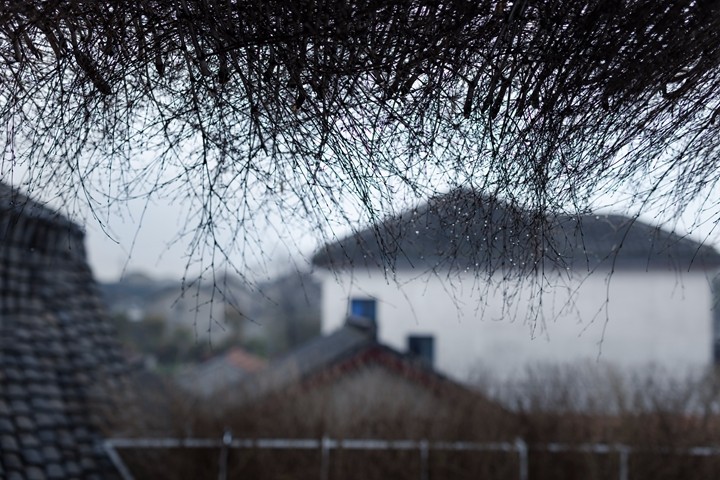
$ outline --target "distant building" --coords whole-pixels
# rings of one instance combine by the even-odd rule
[[[320,284],[310,273],[292,270],[282,275],[258,285],[258,294],[254,295],[255,302],[249,316],[253,321],[244,326],[245,338],[269,339],[269,353],[276,354],[296,347],[317,336],[320,332]]]
[[[246,300],[243,289],[233,284],[231,289],[222,286],[215,291],[212,284],[189,285],[184,292],[180,281],[157,280],[139,273],[132,273],[115,282],[101,285],[104,300],[112,313],[125,315],[132,321],[154,318],[164,320],[166,334],[171,335],[178,330],[184,330],[200,342],[217,344],[228,338],[237,336],[236,326],[227,323],[227,311],[231,303],[237,308],[244,308]],[[221,291],[230,295],[229,299],[224,297]]]
[[[266,360],[256,356],[239,347],[234,347],[227,351],[213,357],[201,363],[187,367],[177,375],[176,380],[183,388],[198,395],[207,397],[226,390],[231,389],[250,376],[264,369],[266,365]]]
[[[170,337],[180,330],[187,333],[199,343],[217,345],[234,343],[269,356],[288,350],[317,335],[320,329],[320,285],[309,273],[294,271],[277,278],[254,285],[249,285],[240,280],[227,276],[217,285],[205,282],[187,285],[184,293],[181,282],[154,279],[139,273],[128,274],[116,282],[102,284],[100,287],[109,310],[114,314],[124,316],[133,322],[148,319],[163,320],[165,336]]]
[[[461,402],[470,404],[489,415],[508,413],[503,409],[477,392],[467,388],[436,371],[431,364],[407,352],[397,350],[378,341],[374,326],[364,318],[350,316],[338,330],[312,340],[278,358],[235,390],[247,401],[272,405],[289,401],[295,403],[300,402],[316,412],[319,408],[329,421],[328,428],[341,428],[350,422],[374,418],[369,412],[377,412],[403,406],[413,409],[417,417],[439,415],[441,411],[447,413]]]
[[[103,452],[101,428],[107,419],[101,414],[112,404],[111,393],[118,391],[125,367],[86,260],[82,230],[67,219],[20,194],[13,188],[0,183],[0,479],[100,479],[115,478],[115,470]]]
[[[176,285],[167,287],[156,292],[152,297],[148,298],[144,307],[145,317],[165,318],[168,334],[179,329],[183,329],[189,332],[201,342],[211,341],[216,344],[221,342],[225,339],[236,334],[232,327],[226,324],[226,301],[216,292],[212,292],[212,285],[199,288],[190,288],[181,295],[181,289]]]
[[[322,248],[312,259],[322,284],[322,332],[329,333],[340,327],[348,314],[361,315],[377,323],[378,339],[393,348],[412,351],[434,363],[440,371],[462,381],[481,371],[506,377],[519,373],[529,364],[592,361],[611,362],[624,368],[637,369],[654,364],[679,374],[713,364],[713,343],[720,335],[719,325],[713,326],[713,296],[711,284],[720,263],[720,256],[712,247],[619,215],[559,216],[548,220],[551,230],[538,237],[531,213],[519,211],[496,199],[466,190],[456,190]]]

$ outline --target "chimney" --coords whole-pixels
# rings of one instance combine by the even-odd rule
[[[375,340],[377,339],[377,325],[375,321],[367,317],[360,316],[356,315],[350,315],[346,318],[345,325],[347,327],[351,327],[364,333],[370,337]]]

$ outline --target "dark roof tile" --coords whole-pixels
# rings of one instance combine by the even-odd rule
[[[44,459],[42,454],[38,450],[29,448],[30,449],[23,449],[21,453],[23,458],[27,464],[38,465],[44,463]]]
[[[73,448],[75,445],[75,439],[69,431],[64,429],[59,429],[61,430],[57,430],[57,443],[60,447],[67,448]]]
[[[1,456],[2,462],[8,470],[22,468],[23,464],[20,459],[19,455],[15,452],[3,451]]]
[[[21,433],[18,437],[23,448],[28,448],[37,447],[41,445],[39,440],[36,435],[29,433]]]
[[[28,368],[30,369],[25,369],[24,373],[23,371],[24,380],[27,381],[31,382],[41,380],[45,377],[42,371],[37,371],[39,370]]]
[[[20,431],[26,431],[35,429],[35,423],[29,417],[22,415],[24,416],[19,416],[15,417],[15,424]]]
[[[80,441],[85,440],[93,438],[92,437],[91,433],[85,428],[81,427],[77,427],[73,429],[73,437]]]
[[[43,457],[44,456],[46,461],[54,462],[58,461],[62,458],[60,453],[56,447],[49,445],[47,445],[42,448]]]
[[[687,236],[649,225],[636,219],[617,215],[585,215],[581,216],[558,216],[553,219],[554,248],[561,261],[574,269],[589,270],[603,265],[609,268],[642,269],[671,268],[687,270],[689,268],[717,268],[720,264],[720,254],[712,247],[696,241]]]
[[[88,456],[84,456],[81,460],[80,464],[82,469],[88,471],[92,471],[96,469],[97,469],[97,463],[92,458]]]
[[[27,414],[31,412],[31,410],[28,404],[24,399],[14,399],[10,401],[10,409],[12,413],[19,414]]]
[[[47,478],[43,469],[36,467],[28,467],[25,473],[27,480],[45,480]]]
[[[69,476],[75,476],[79,475],[83,472],[82,471],[80,467],[75,461],[71,460],[64,462],[63,466],[65,470]]]
[[[44,397],[34,397],[30,400],[34,411],[39,412],[50,410],[52,410],[49,404],[49,400]]]
[[[104,478],[112,477],[114,471],[108,462],[102,460],[103,453],[93,450],[91,446],[102,439],[96,417],[93,413],[95,402],[110,400],[101,381],[121,374],[125,370],[107,318],[102,309],[85,256],[83,231],[61,215],[29,199],[11,187],[0,184],[0,364],[0,431],[12,439],[0,438],[10,450],[0,447],[3,467],[40,478],[85,478],[93,472]],[[77,466],[83,461],[90,466],[86,471]]]
[[[17,471],[10,471],[7,476],[7,480],[26,480],[26,477],[21,473]]]
[[[54,417],[50,414],[44,413],[37,413],[35,416],[36,425],[40,428],[51,427],[55,426],[57,422],[56,422]]]
[[[6,368],[3,373],[4,376],[6,380],[11,381],[21,380],[22,378],[20,371],[16,368]]]
[[[4,390],[5,396],[9,399],[25,398],[28,393],[26,389],[19,383],[9,383],[4,386]]]
[[[0,417],[0,433],[12,433],[15,431],[15,427],[11,421],[7,418]]]
[[[0,450],[3,452],[19,452],[20,450],[18,443],[15,437],[9,434],[0,435]]]
[[[49,479],[62,479],[66,478],[67,474],[66,470],[60,465],[56,463],[49,463],[45,468],[46,474]]]
[[[465,190],[456,190],[447,194],[431,198],[426,203],[366,228],[336,242],[328,244],[321,248],[312,259],[315,265],[331,268],[364,267],[416,268],[427,269],[441,266],[449,268],[464,269],[470,267],[477,269],[493,268],[512,256],[517,262],[531,262],[535,249],[535,220],[525,212],[492,197]]]
[[[459,270],[496,272],[498,268],[528,271],[528,267],[545,258],[546,266],[588,270],[599,268],[684,268],[717,268],[720,264],[720,254],[713,248],[684,236],[648,225],[636,219],[615,215],[538,216],[495,198],[472,191],[459,189],[430,199],[426,203],[323,246],[313,257],[313,263],[320,267],[338,269],[357,267],[415,268],[426,269],[439,267]]]
[[[42,443],[42,444],[47,445],[52,445],[56,443],[57,437],[56,431],[51,429],[47,429],[43,430],[38,430],[38,437]]]

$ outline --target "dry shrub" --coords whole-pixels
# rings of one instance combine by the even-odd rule
[[[495,399],[509,405],[518,416],[523,438],[530,444],[529,468],[533,479],[585,478],[590,479],[619,479],[620,459],[618,453],[548,452],[542,447],[549,443],[558,442],[573,446],[596,443],[631,446],[633,450],[629,457],[628,474],[630,479],[718,478],[720,471],[720,458],[693,456],[681,453],[688,447],[714,445],[719,435],[718,418],[720,377],[715,370],[680,377],[670,375],[659,368],[630,372],[623,372],[608,365],[589,363],[561,366],[541,365],[528,369],[519,380],[493,385]]]
[[[463,388],[429,388],[369,368],[355,372],[331,384],[294,388],[251,401],[239,390],[233,396],[226,392],[217,398],[198,399],[175,389],[167,383],[155,383],[155,389],[144,385],[131,414],[122,416],[120,433],[126,437],[191,437],[219,439],[226,429],[241,438],[321,438],[325,436],[337,439],[370,438],[458,441],[512,441],[518,434],[513,415],[471,390]],[[240,449],[229,452],[228,473],[231,478],[319,478],[321,461],[319,450],[281,450]],[[136,478],[208,478],[217,476],[220,449],[182,451],[176,450],[128,450],[120,452]],[[338,449],[331,452],[329,466],[330,478],[419,478],[421,459],[419,451],[359,451]],[[478,458],[466,452],[451,454],[431,451],[430,462],[433,471],[450,473],[457,478],[476,473],[481,466],[489,471],[517,470],[515,458],[510,455],[484,454]],[[508,468],[486,461],[500,457]]]
[[[693,457],[671,451],[685,447],[712,444],[718,436],[718,393],[720,382],[715,372],[680,379],[667,377],[660,370],[626,375],[605,367],[577,366],[535,368],[519,381],[493,385],[494,397],[508,407],[502,407],[469,389],[427,390],[395,380],[395,388],[389,388],[387,379],[368,370],[354,373],[330,385],[316,385],[312,388],[299,387],[249,402],[238,390],[234,401],[229,397],[199,400],[165,386],[162,394],[149,402],[146,388],[142,407],[134,410],[133,421],[124,420],[123,436],[142,437],[154,436],[220,438],[226,428],[241,438],[334,438],[425,439],[433,441],[512,442],[520,436],[529,444],[530,479],[586,478],[591,479],[617,479],[621,460],[616,450],[605,454],[570,452],[546,452],[542,446],[557,441],[573,446],[590,443],[625,444],[637,449],[628,457],[630,479],[685,478],[716,478],[720,468],[720,458]],[[321,461],[320,449],[296,450],[237,449],[229,451],[228,472],[229,478],[320,478]],[[217,477],[220,449],[190,450],[123,450],[122,455],[137,478],[206,478]],[[330,479],[379,478],[420,478],[421,460],[420,451],[359,451],[338,449],[330,452],[328,474]],[[429,478],[476,478],[517,479],[519,460],[516,452],[455,452],[430,450],[428,457]]]

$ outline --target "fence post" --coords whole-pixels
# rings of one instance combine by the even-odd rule
[[[219,467],[218,480],[227,480],[228,449],[232,442],[232,434],[230,430],[226,428],[223,434],[222,439],[222,444],[219,461]]]
[[[119,473],[122,480],[136,480],[132,474],[129,470],[113,445],[111,440],[107,440],[102,444],[109,457],[111,461],[114,465]]]
[[[421,465],[420,480],[429,480],[429,463],[428,459],[429,453],[429,445],[427,440],[422,440],[419,444]]]
[[[619,445],[619,480],[629,480],[629,468],[628,466],[629,462],[629,458],[630,448],[625,445]]]
[[[329,456],[330,440],[327,436],[323,436],[321,442],[321,471],[320,480],[328,480],[329,476]]]
[[[517,438],[515,442],[515,447],[518,453],[519,461],[519,480],[528,480],[528,448],[526,444],[523,439]]]

